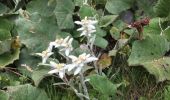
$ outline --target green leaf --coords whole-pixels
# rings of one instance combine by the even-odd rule
[[[102,30],[99,26],[96,26],[96,32],[93,34],[96,34],[98,36],[103,37],[107,35],[106,31]]]
[[[107,16],[103,16],[100,20],[99,23],[100,27],[106,27],[114,21],[118,16],[119,15],[105,15]]]
[[[80,8],[79,12],[81,19],[84,19],[86,17],[94,17],[97,13],[95,9],[88,5],[84,5]]]
[[[143,16],[147,16],[151,18],[151,17],[155,17],[155,13],[153,9],[153,7],[155,4],[155,2],[154,1],[146,0],[138,0],[136,1],[137,3],[138,8],[139,6],[139,11],[138,9],[139,13],[143,12]],[[141,16],[140,13],[139,16]]]
[[[2,54],[6,52],[9,52],[11,50],[11,46],[12,40],[6,40],[4,41],[0,41],[0,54]]]
[[[0,29],[1,29],[9,31],[13,28],[13,26],[12,22],[7,20],[7,19],[0,18]]]
[[[118,15],[119,13],[128,9],[129,9],[134,2],[134,0],[108,0],[105,6],[106,10],[111,13],[114,14]]]
[[[34,13],[37,12],[42,15],[45,16],[50,16],[55,12],[53,12],[56,6],[56,0],[33,0],[29,3],[28,4],[26,7],[27,7],[27,11],[30,13]]]
[[[115,93],[117,89],[118,85],[116,84],[114,84],[107,79],[106,77],[95,74],[93,75],[86,77],[90,79],[89,83],[93,86],[94,90],[95,89],[101,93],[108,96],[111,95],[111,96],[115,95]]]
[[[153,61],[154,59],[158,59],[164,56],[164,55],[169,49],[169,45],[167,41],[164,37],[162,37],[159,35],[153,35],[151,36],[147,36],[145,39],[136,41],[133,43],[132,50],[128,60],[128,62],[130,66],[143,65],[144,61],[145,62]]]
[[[154,8],[156,14],[160,17],[168,17],[170,14],[170,9],[169,11],[170,7],[169,4],[170,6],[170,0],[158,0],[158,1]]]
[[[48,76],[48,72],[50,71],[50,68],[46,69],[48,68],[44,69],[40,69],[33,71],[32,76],[32,78],[34,82],[35,86],[38,86],[41,81],[44,77]],[[41,65],[41,67],[42,67],[42,66]]]
[[[5,13],[10,9],[1,3],[0,4],[0,14],[3,14]]]
[[[7,52],[3,54],[1,54],[0,59],[0,68],[3,68],[8,65],[13,63],[15,60],[19,59],[19,55],[20,51],[19,49],[14,50],[16,51]]]
[[[13,100],[49,100],[49,99],[45,92],[42,90],[32,86],[33,85],[25,84],[27,85],[23,85],[15,86],[7,87],[7,89],[12,99]]]
[[[170,58],[168,57],[163,57],[163,58],[152,60],[154,61],[149,61],[142,64],[147,71],[151,74],[154,75],[157,81],[160,82],[167,80],[170,80]]]
[[[11,38],[11,34],[10,31],[5,30],[1,29],[0,30],[0,41],[3,41]]]
[[[57,19],[57,23],[60,29],[70,29],[74,27],[74,23],[72,17],[72,16],[74,9],[74,3],[70,0],[57,0],[57,5],[55,11],[54,10]]]
[[[159,18],[153,18],[152,20],[151,18],[149,25],[148,25],[144,27],[144,32],[143,30],[144,35],[148,35],[157,34],[159,35],[161,32],[161,30],[159,24]]]
[[[170,41],[170,27],[167,27],[166,30],[164,30],[163,34],[168,41],[169,43]]]
[[[22,43],[26,45],[27,49],[28,47],[30,51],[34,53],[41,52],[47,48],[50,41],[54,41],[56,38],[57,33],[59,33],[59,30],[57,25],[55,16],[45,17],[41,17],[37,14],[33,14],[30,18],[29,20],[25,18],[19,18],[16,20],[16,24],[17,28],[16,28],[18,32]]]
[[[164,93],[164,97],[165,99],[163,100],[169,100],[170,98],[170,94],[169,96],[170,92],[170,86],[167,86],[167,88],[165,88]]]
[[[0,100],[9,100],[9,94],[5,92],[0,90]]]
[[[74,0],[75,7],[76,6],[82,6],[84,1],[82,0]]]
[[[20,65],[25,64],[28,66],[33,70],[35,70],[37,67],[38,63],[42,62],[41,61],[41,59],[32,55],[31,54],[30,50],[26,48],[22,48],[20,54],[20,59],[18,60],[17,67],[18,65],[17,70],[18,68],[19,72],[26,76],[31,77],[32,76],[32,72],[29,71],[24,67]]]
[[[102,48],[106,48],[108,44],[108,41],[103,38],[99,36],[96,36],[94,43],[94,45],[95,45]]]

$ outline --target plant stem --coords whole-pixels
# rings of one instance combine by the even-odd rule
[[[80,81],[83,88],[84,94],[87,98],[86,99],[86,100],[90,100],[88,92],[87,87],[84,80],[85,80],[85,79],[82,72],[78,75],[80,75]]]

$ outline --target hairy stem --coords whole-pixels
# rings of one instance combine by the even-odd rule
[[[80,75],[80,81],[83,88],[84,95],[87,97],[86,100],[90,100],[88,92],[87,87],[84,80],[85,80],[83,73],[82,72],[78,75]]]

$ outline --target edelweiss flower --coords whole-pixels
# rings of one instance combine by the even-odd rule
[[[68,56],[69,56],[70,53],[73,49],[72,44],[73,38],[70,38],[69,40],[64,43],[63,42],[63,46],[64,48],[59,51],[65,51],[65,55]]]
[[[54,69],[48,72],[49,74],[58,73],[60,78],[63,79],[63,78],[65,74],[65,66],[64,68],[65,64],[61,63],[58,64],[52,61],[50,62],[50,66]]]
[[[78,31],[82,31],[81,35],[79,36],[84,36],[82,35],[86,36],[89,36],[90,38],[91,34],[92,33],[96,32],[95,27],[94,25],[98,22],[95,20],[91,20],[87,19],[87,17],[84,18],[86,19],[84,19],[80,21],[75,21],[76,24],[81,25],[82,25],[82,27],[76,30]]]
[[[68,35],[65,39],[61,38],[62,39],[57,39],[53,42],[51,42],[50,41],[49,46],[47,50],[49,51],[53,51],[52,50],[53,47],[58,48],[56,47],[61,47],[63,48],[59,51],[65,51],[65,55],[68,56],[69,54],[73,49],[72,44],[73,38],[70,38]]]
[[[42,57],[42,64],[45,64],[47,60],[53,53],[54,52],[50,52],[47,50],[45,51],[44,51],[41,53],[36,53],[36,55],[38,55]]]
[[[71,58],[73,63],[71,64],[66,65],[66,67],[68,70],[69,71],[70,71],[75,68],[74,76],[75,75],[76,75],[81,72],[82,67],[83,69],[84,64],[97,60],[98,60],[98,58],[90,56],[90,54],[85,55],[87,54],[85,53],[82,54],[78,56],[80,57],[78,57],[71,55],[68,57]]]

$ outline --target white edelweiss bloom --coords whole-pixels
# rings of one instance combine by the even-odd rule
[[[52,74],[57,73],[62,80],[65,74],[65,64],[64,63],[60,63],[58,64],[52,61],[51,60],[50,65],[53,69],[52,70],[48,72],[48,74]]]
[[[50,51],[46,50],[41,53],[36,53],[36,55],[38,55],[42,57],[42,64],[45,64],[47,60],[53,53],[54,52],[48,52]]]
[[[66,44],[69,39],[69,37],[68,35],[65,39],[61,38],[60,39],[56,39],[55,41],[49,43],[49,47],[48,47],[50,51],[53,47],[58,48],[56,47],[61,47],[65,45],[65,42]]]
[[[98,60],[98,58],[91,56],[89,55],[91,54],[82,53],[84,54],[79,55],[79,57],[73,56],[75,55],[70,55],[69,58],[71,58],[72,62],[72,64],[70,64],[66,65],[66,66],[69,72],[70,71],[72,70],[75,69],[74,74],[75,75],[76,75],[81,72],[82,68],[83,68],[84,64],[94,61]]]
[[[87,17],[84,17],[86,18],[80,21],[75,21],[75,23],[82,26],[81,28],[77,29],[77,31],[82,31],[81,35],[79,36],[84,36],[82,35],[86,36],[89,36],[90,38],[92,32],[93,33],[97,31],[94,29],[96,29],[94,25],[97,24],[98,21],[94,20],[87,19]]]
[[[65,51],[65,55],[68,56],[69,56],[70,53],[73,49],[72,44],[73,38],[69,38],[71,39],[67,39],[67,41],[64,41],[63,46],[63,48],[59,51]]]

